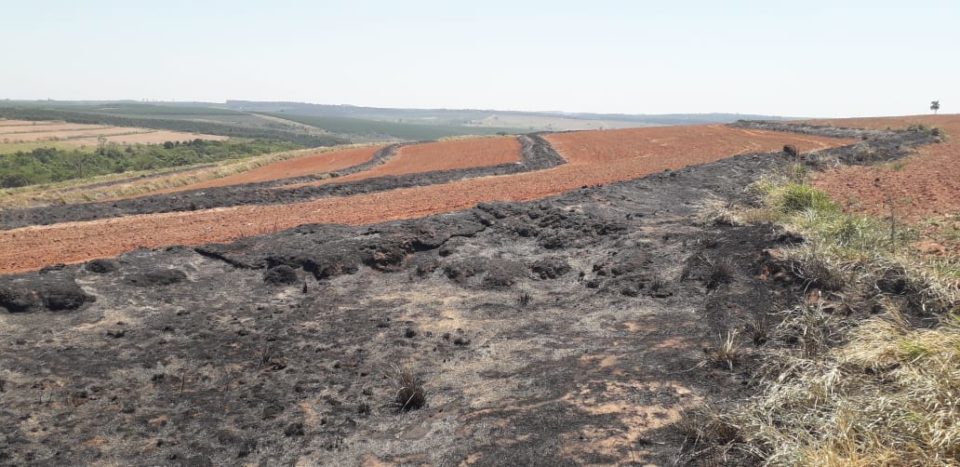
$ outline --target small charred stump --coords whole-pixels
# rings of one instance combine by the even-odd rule
[[[421,382],[418,378],[409,372],[405,371],[400,371],[397,377],[397,381],[398,389],[396,395],[395,403],[401,412],[419,409],[425,405],[425,392]]]
[[[799,158],[801,153],[800,152],[796,146],[791,144],[790,144],[783,146],[783,152],[789,156],[793,157],[794,158]]]

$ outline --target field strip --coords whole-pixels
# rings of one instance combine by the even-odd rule
[[[348,176],[285,186],[285,188],[295,188],[301,186],[316,186],[333,183],[342,183],[388,176],[397,176],[411,174],[494,166],[504,164],[521,162],[521,144],[516,137],[484,137],[405,145],[401,146],[393,157],[378,166]]]
[[[51,132],[36,132],[15,134],[3,137],[12,141],[29,142],[33,141],[54,140],[60,140],[67,141],[77,139],[127,135],[154,132],[155,130],[133,128],[111,127],[108,129],[102,130],[92,129],[70,130]]]
[[[98,126],[100,125],[71,124],[57,124],[53,125],[46,125],[38,127],[33,125],[27,126],[12,126],[0,127],[0,136],[4,136],[33,133],[46,133],[66,131],[71,131],[94,130],[116,128],[112,126],[106,125]]]
[[[344,170],[359,166],[373,160],[375,155],[384,148],[377,145],[336,151],[322,151],[262,166],[248,171],[167,190],[151,193],[151,195],[210,188],[264,182],[317,175]]]
[[[126,127],[106,125],[68,123],[57,121],[39,121],[35,122],[14,120],[0,120],[0,143],[9,146],[36,143],[69,143],[72,147],[99,144],[99,138],[105,138],[107,143],[126,144],[156,144],[171,141],[188,141],[197,139],[208,140],[226,140],[225,136],[219,136],[135,127]],[[30,150],[26,145],[23,149]]]
[[[142,215],[14,229],[0,232],[0,274],[37,269],[49,264],[81,262],[92,258],[112,256],[141,247],[151,248],[177,244],[192,245],[229,241],[248,236],[268,233],[310,223],[338,223],[356,225],[411,218],[466,209],[482,202],[534,200],[590,185],[610,183],[695,164],[703,164],[739,154],[778,151],[786,144],[794,144],[804,152],[851,144],[850,140],[771,132],[747,132],[741,129],[713,125],[703,126],[668,127],[555,134],[547,137],[569,162],[546,170],[459,180],[451,183],[405,188],[381,192],[284,204],[243,206],[197,211]]]
[[[55,125],[68,124],[63,121],[56,121],[52,120],[42,121],[20,120],[14,120],[4,119],[0,118],[0,127],[19,126],[40,126]],[[84,125],[82,124],[76,124],[79,125]]]

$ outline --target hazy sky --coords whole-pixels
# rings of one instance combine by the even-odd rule
[[[730,112],[809,116],[843,116],[927,113],[930,100],[940,98],[944,112],[960,112],[960,0],[844,1],[545,1],[271,1],[0,0],[0,98],[22,99],[285,100],[394,107],[481,108],[635,113]]]

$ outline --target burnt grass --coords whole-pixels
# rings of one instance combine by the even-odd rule
[[[387,176],[342,183],[331,183],[315,186],[283,187],[287,185],[318,180],[322,177],[303,177],[197,190],[111,201],[12,209],[0,212],[0,229],[10,229],[34,225],[46,225],[64,222],[92,220],[130,215],[199,210],[253,204],[283,204],[333,196],[346,196],[442,183],[463,179],[547,169],[566,162],[538,133],[518,136],[522,149],[520,162],[493,166],[446,170],[394,176]],[[321,176],[334,178],[367,170],[388,160],[402,145],[394,144],[377,151],[370,161]]]
[[[601,187],[590,187],[536,202],[487,204],[462,212],[368,226],[310,225],[226,244],[133,251],[117,258],[0,278],[0,464],[276,465],[281,464],[359,465],[379,461],[395,464],[561,465],[674,462],[688,441],[675,425],[684,409],[741,398],[751,390],[755,364],[717,365],[704,358],[729,331],[754,325],[802,299],[806,284],[784,273],[772,278],[765,271],[786,270],[768,250],[803,241],[772,226],[702,226],[692,220],[708,198],[748,203],[741,188],[763,174],[785,170],[794,161],[780,154],[743,156]],[[744,348],[764,343],[741,332]]]

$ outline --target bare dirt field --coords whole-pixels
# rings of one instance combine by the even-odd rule
[[[520,144],[516,138],[511,136],[497,137],[460,139],[404,146],[399,149],[396,156],[371,172],[383,175],[399,175],[414,173],[465,168],[490,166],[520,161]]]
[[[174,190],[160,191],[154,193],[180,191],[245,184],[301,177],[332,172],[358,165],[370,160],[376,152],[383,147],[377,146],[365,147],[331,151],[319,151],[294,158],[267,165],[248,171],[229,176],[180,187]]]
[[[849,140],[715,126],[691,126],[561,134],[548,136],[569,162],[548,170],[495,177],[483,177],[436,185],[415,187],[361,195],[320,199],[294,204],[245,206],[199,211],[143,215],[0,231],[0,274],[35,269],[54,263],[74,263],[97,257],[107,257],[138,248],[180,244],[191,245],[233,240],[248,236],[273,232],[308,223],[337,223],[357,225],[391,220],[417,218],[432,214],[467,209],[481,202],[533,200],[590,185],[604,184],[695,164],[701,164],[744,153],[779,151],[784,144],[793,144],[806,151],[850,144]],[[470,145],[469,140],[462,140],[457,145]],[[32,252],[28,258],[20,253],[26,250]]]
[[[835,139],[809,135],[791,134],[735,128],[721,125],[685,126],[560,133],[546,135],[547,139],[575,166],[588,165],[592,172],[603,171],[608,164],[615,171],[625,169],[642,173],[683,167],[687,165],[708,162],[723,156],[756,152],[768,152],[781,149],[784,144],[795,144],[801,151],[811,151],[851,143],[851,139]],[[613,173],[607,176],[631,178],[630,174],[617,175]],[[570,166],[564,170],[574,170]]]
[[[28,122],[13,120],[0,120],[0,142],[10,144],[49,141],[65,142],[77,146],[93,146],[99,143],[97,138],[101,136],[106,137],[108,142],[120,144],[155,144],[171,141],[188,141],[196,139],[213,140],[223,140],[227,137],[218,136],[130,127],[121,127],[81,124],[73,124],[49,121]]]
[[[848,119],[816,121],[810,123],[838,126],[882,129],[889,128],[898,129],[918,124],[941,128],[949,136],[945,142],[920,148],[915,155],[899,160],[894,163],[876,166],[843,167],[820,174],[815,178],[814,185],[828,192],[848,210],[888,216],[891,203],[900,217],[914,221],[926,218],[960,213],[960,115],[944,115],[888,118]]]
[[[387,176],[395,176],[408,174],[479,167],[484,167],[515,162],[519,162],[521,146],[515,137],[490,137],[488,138],[471,138],[402,146],[397,150],[395,154],[382,164],[367,170],[343,177],[315,182],[306,183],[300,186],[347,182]],[[289,185],[294,187],[299,185]]]

